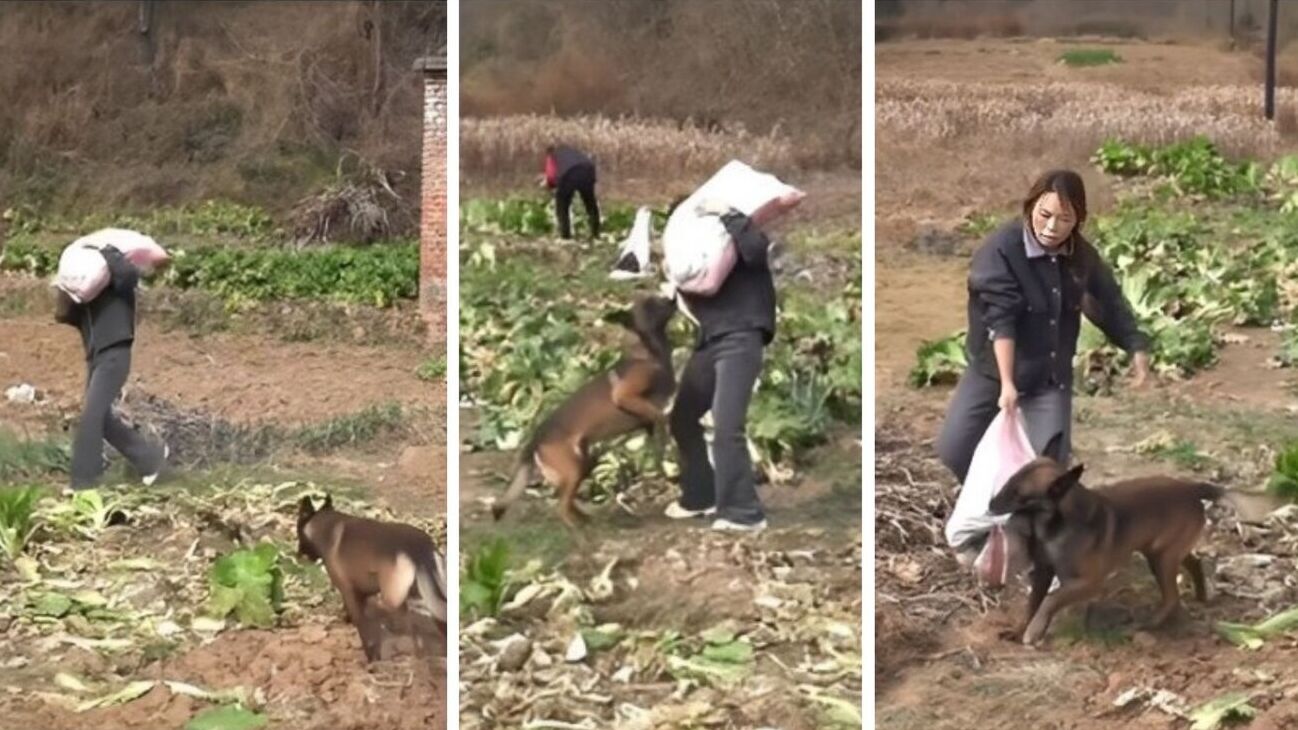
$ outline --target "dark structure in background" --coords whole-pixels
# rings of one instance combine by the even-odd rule
[[[1278,11],[1278,0],[1270,0],[1269,6],[1266,57],[1265,96],[1265,115],[1268,120],[1274,120],[1275,108],[1276,60],[1276,51]]]
[[[436,348],[446,342],[446,301],[447,175],[448,83],[446,51],[443,47],[438,53],[419,59],[414,67],[422,73],[424,84],[424,100],[420,221],[420,309],[428,326],[429,342]]]

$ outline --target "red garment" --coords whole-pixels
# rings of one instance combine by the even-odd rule
[[[544,167],[545,180],[548,187],[553,188],[557,186],[556,173],[556,164],[552,155],[546,155]]]

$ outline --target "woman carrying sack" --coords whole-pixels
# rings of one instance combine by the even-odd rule
[[[123,455],[143,478],[145,486],[153,484],[164,466],[169,452],[165,445],[152,442],[122,420],[112,409],[129,375],[135,331],[136,293],[140,272],[115,246],[107,245],[99,249],[107,263],[110,278],[108,286],[92,300],[79,305],[62,289],[57,292],[55,320],[79,329],[86,355],[88,376],[82,416],[73,443],[71,470],[71,489],[78,490],[94,487],[104,472],[103,445],[105,440]]]
[[[937,445],[938,458],[964,484],[976,446],[999,411],[1020,410],[1031,446],[1038,455],[1055,434],[1061,435],[1058,458],[1067,464],[1070,454],[1073,366],[1083,312],[1115,344],[1133,356],[1134,387],[1142,386],[1148,374],[1150,341],[1143,333],[1109,268],[1081,232],[1088,214],[1082,178],[1070,170],[1051,170],[1035,180],[1022,206],[1022,217],[1009,221],[989,236],[973,256],[968,282],[967,368],[954,392]]]
[[[737,262],[715,294],[707,296],[679,292],[689,315],[699,325],[695,348],[681,374],[677,394],[670,415],[670,429],[680,454],[682,497],[667,507],[667,517],[681,519],[716,514],[713,530],[760,531],[766,527],[766,518],[755,488],[755,477],[747,446],[746,418],[754,387],[762,370],[764,349],[775,337],[776,294],[769,262],[771,242],[749,217],[719,201],[704,201],[699,213],[719,216],[737,249]],[[713,464],[709,460],[700,419],[711,410],[714,425]]]

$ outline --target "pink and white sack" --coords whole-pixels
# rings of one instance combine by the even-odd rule
[[[1027,567],[1027,547],[1019,536],[1008,533],[1004,527],[1010,515],[996,516],[989,514],[991,500],[1015,472],[1034,459],[1035,455],[1022,424],[1021,414],[1016,408],[1013,412],[1002,411],[994,418],[976,447],[965,481],[945,528],[945,536],[950,546],[959,549],[966,544],[986,538],[972,566],[981,583],[999,587]]]
[[[104,246],[111,245],[118,249],[125,257],[145,275],[149,275],[170,261],[169,254],[151,237],[127,229],[105,228],[77,239],[65,247],[61,255],[54,285],[66,293],[76,302],[83,303],[93,300],[107,287],[110,277],[107,262],[100,251]]]
[[[728,205],[752,218],[759,225],[763,225],[793,209],[804,199],[804,192],[781,181],[773,175],[757,171],[740,161],[731,160],[676,208],[666,223],[662,237],[665,270],[668,278],[681,292],[710,297],[717,292],[737,262],[737,251],[719,216],[703,213],[699,208],[706,202],[717,201]]]

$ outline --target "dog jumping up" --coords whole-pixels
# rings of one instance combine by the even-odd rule
[[[422,602],[424,611],[436,621],[444,636],[447,630],[447,607],[445,562],[428,535],[413,526],[347,515],[333,509],[331,496],[327,496],[321,508],[317,510],[309,496],[303,496],[299,504],[297,527],[299,554],[310,560],[322,560],[331,582],[341,595],[350,621],[357,628],[367,659],[372,662],[380,657],[381,632],[378,619],[366,617],[365,604],[370,596],[377,596],[383,608],[395,614],[406,610],[413,588]]]
[[[643,429],[653,438],[661,462],[661,445],[657,436],[666,425],[665,410],[675,393],[676,383],[666,329],[676,311],[675,300],[660,296],[640,296],[629,312],[610,318],[628,327],[638,338],[611,369],[584,384],[543,421],[518,455],[512,480],[503,497],[492,505],[493,518],[499,520],[528,485],[536,482],[538,476],[558,490],[560,517],[570,528],[587,517],[575,504],[579,487],[594,466],[595,459],[589,451],[594,444]]]
[[[1031,588],[1024,622],[1018,632],[1025,646],[1039,645],[1055,615],[1066,606],[1094,599],[1108,578],[1136,552],[1143,554],[1163,594],[1151,626],[1162,625],[1181,607],[1176,578],[1182,568],[1190,575],[1198,601],[1206,600],[1207,592],[1202,565],[1193,550],[1206,524],[1204,501],[1229,503],[1243,521],[1260,521],[1280,505],[1280,501],[1268,495],[1168,477],[1151,477],[1127,480],[1092,490],[1080,484],[1083,464],[1068,468],[1047,454],[1022,467],[991,500],[990,512],[997,515],[1012,514],[1007,529],[1026,536],[1031,564]],[[1055,438],[1043,453],[1056,455],[1058,444]],[[1061,584],[1053,591],[1049,590],[1056,576]]]

